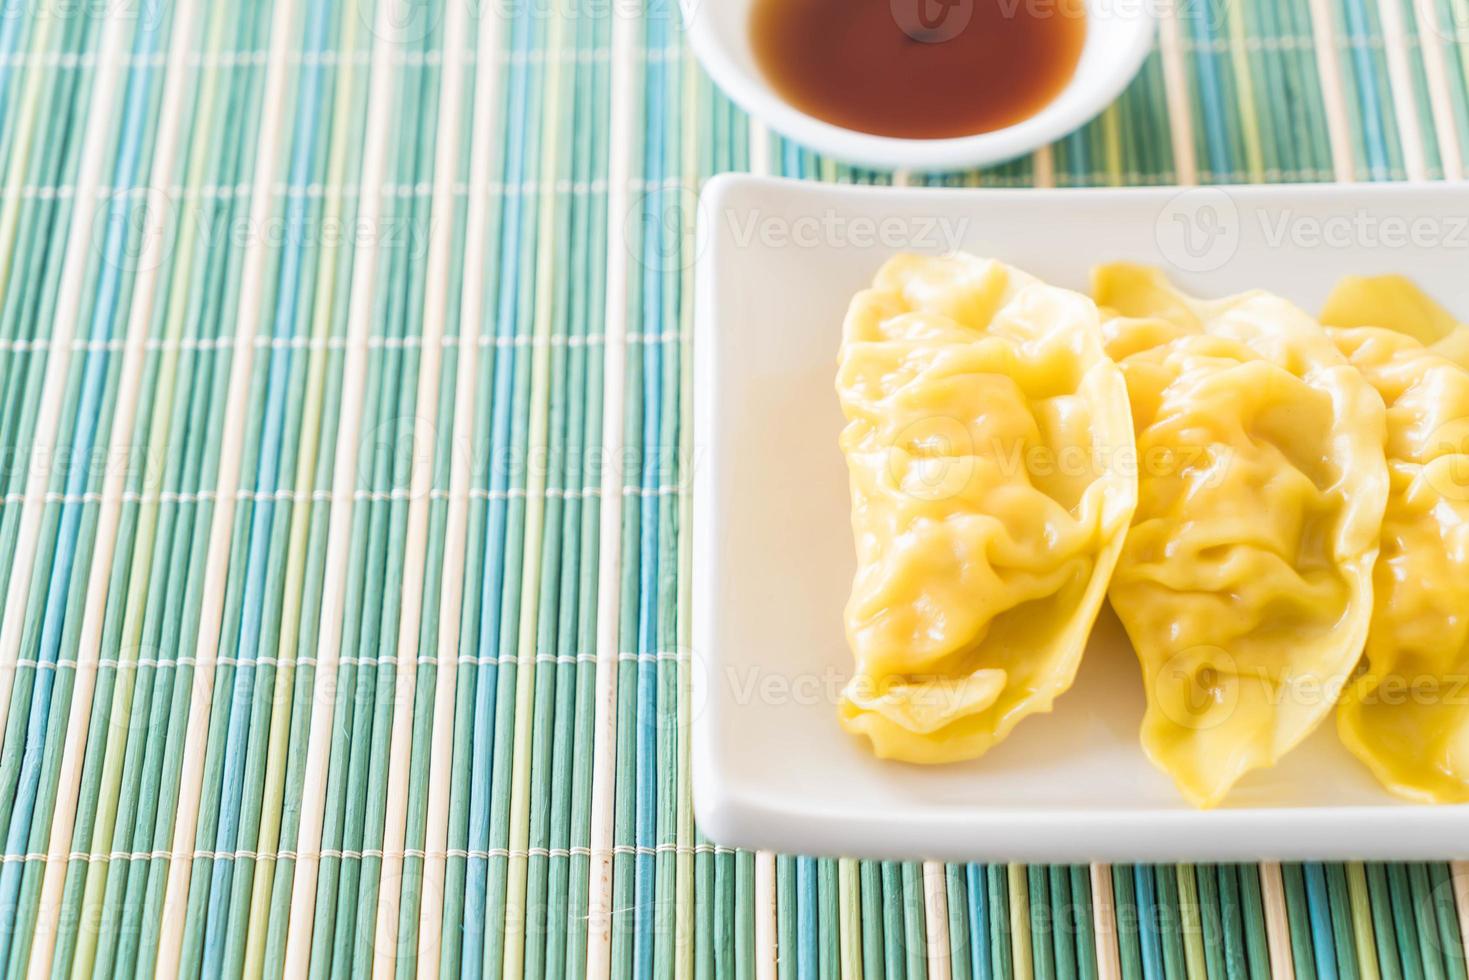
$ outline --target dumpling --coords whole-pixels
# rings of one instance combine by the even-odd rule
[[[844,621],[857,668],[838,709],[845,729],[869,738],[878,757],[939,764],[979,756],[1029,714],[1046,711],[1071,684],[1135,504],[1136,482],[1130,467],[1112,465],[1131,458],[1132,433],[1122,376],[1102,350],[1096,306],[1085,296],[1054,287],[998,262],[960,254],[942,258],[898,255],[879,271],[872,287],[854,297],[846,317],[836,387],[847,422],[839,441],[848,463],[857,567]]]
[[[1138,452],[1139,501],[1108,595],[1140,659],[1148,702],[1140,739],[1147,753],[1195,806],[1215,806],[1245,772],[1272,764],[1310,733],[1330,711],[1361,653],[1372,606],[1372,573],[1387,490],[1382,401],[1310,316],[1277,296],[1255,291],[1213,302],[1185,297],[1156,270],[1118,264],[1094,272],[1094,296],[1109,318],[1102,327],[1108,352],[1120,362],[1131,400]]]
[[[1461,326],[1453,316],[1403,275],[1349,276],[1340,280],[1326,301],[1321,318],[1322,325],[1343,328],[1364,326],[1379,327],[1409,336],[1424,345],[1431,345],[1445,340],[1460,332]]]
[[[1339,736],[1390,790],[1413,799],[1430,802],[1469,802],[1469,331],[1401,276],[1344,280],[1329,298],[1323,318],[1335,343],[1378,391],[1387,405],[1387,448],[1390,488],[1374,579],[1375,603],[1363,668],[1344,692],[1337,716]]]

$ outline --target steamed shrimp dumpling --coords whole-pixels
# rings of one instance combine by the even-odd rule
[[[880,757],[930,764],[979,756],[1028,714],[1045,711],[1071,683],[1135,503],[1135,478],[1110,464],[1131,450],[1132,432],[1121,374],[1102,350],[1098,313],[1092,301],[994,261],[961,254],[940,258],[898,255],[879,270],[872,287],[853,298],[844,325],[836,387],[847,422],[839,441],[848,463],[857,567],[844,622],[857,667],[839,706],[843,727],[868,739]]]
[[[1386,494],[1382,401],[1340,354],[1316,320],[1277,296],[1258,291],[1207,303],[1182,294],[1155,270],[1120,264],[1101,267],[1094,274],[1094,295],[1108,319],[1103,328],[1107,349],[1121,365],[1131,399],[1138,454],[1139,502],[1108,593],[1142,666],[1147,705],[1141,736],[1145,751],[1195,806],[1215,806],[1246,772],[1271,765],[1312,731],[1330,711],[1361,653],[1372,605],[1371,573]]]

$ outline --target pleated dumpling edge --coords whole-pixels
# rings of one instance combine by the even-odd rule
[[[1387,450],[1390,490],[1375,573],[1375,601],[1362,670],[1344,692],[1336,717],[1341,741],[1395,794],[1421,802],[1469,803],[1469,330],[1402,276],[1344,278],[1328,299],[1321,318],[1338,347],[1380,393],[1387,405]]]
[[[857,567],[844,621],[857,667],[838,708],[843,727],[869,739],[877,756],[924,764],[977,757],[1006,736],[1023,717],[1046,710],[1071,685],[1137,499],[1131,421],[1122,375],[1102,348],[1098,311],[1088,297],[1054,287],[999,262],[960,254],[939,258],[897,255],[852,302],[846,318],[836,387],[847,422],[840,439],[849,470]]]
[[[1372,572],[1387,493],[1383,402],[1310,316],[1277,296],[1258,291],[1209,302],[1188,297],[1154,269],[1115,263],[1095,271],[1094,297],[1113,317],[1103,324],[1108,346],[1127,379],[1137,436],[1140,501],[1108,594],[1143,667],[1147,707],[1141,734],[1145,751],[1195,806],[1216,806],[1247,771],[1272,765],[1320,724],[1335,704],[1360,657],[1372,608]]]

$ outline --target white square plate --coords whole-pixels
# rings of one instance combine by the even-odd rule
[[[847,477],[836,439],[843,421],[832,389],[841,322],[849,300],[892,252],[964,250],[1005,260],[1056,284],[1086,291],[1090,267],[1105,260],[1131,260],[1162,265],[1184,289],[1210,297],[1263,286],[1315,311],[1340,275],[1406,272],[1459,315],[1469,319],[1469,192],[1461,186],[1289,186],[1218,189],[1036,190],[937,190],[846,187],[743,177],[710,180],[700,201],[695,375],[693,780],[695,812],[703,830],[721,844],[799,852],[881,857],[1044,861],[1434,858],[1469,855],[1469,806],[1414,806],[1388,795],[1337,740],[1332,719],[1275,767],[1246,777],[1219,810],[1192,810],[1138,747],[1143,701],[1139,669],[1116,620],[1104,610],[1075,684],[1049,714],[1027,718],[998,748],[972,763],[929,768],[881,761],[836,723],[836,699],[852,668],[841,619],[853,569]]]

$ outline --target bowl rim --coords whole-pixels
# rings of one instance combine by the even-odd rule
[[[684,0],[680,4],[687,41],[704,70],[737,106],[775,131],[826,156],[850,164],[884,170],[946,171],[995,164],[1014,159],[1055,141],[1088,123],[1110,105],[1135,78],[1153,47],[1157,17],[1152,3],[1139,3],[1128,19],[1134,22],[1125,45],[1110,53],[1103,82],[1092,86],[1083,99],[1067,110],[1056,109],[1061,97],[1077,84],[1075,77],[1039,112],[1008,127],[969,136],[935,139],[887,137],[838,126],[805,113],[782,98],[758,71],[750,72],[739,64],[708,11],[710,4],[729,0]],[[1096,0],[1088,0],[1088,14],[1095,13]]]

